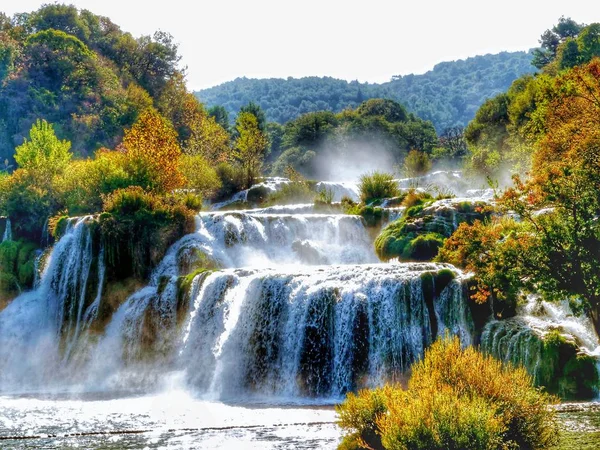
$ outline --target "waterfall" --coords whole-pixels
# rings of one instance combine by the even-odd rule
[[[251,393],[268,396],[301,397],[305,396],[338,397],[357,387],[373,386],[400,376],[423,354],[425,348],[446,331],[459,335],[466,346],[472,342],[473,326],[460,280],[453,280],[439,292],[430,289],[423,280],[425,274],[434,275],[447,268],[431,264],[378,264],[357,266],[332,266],[313,268],[245,270],[241,269],[220,271],[207,276],[193,301],[192,311],[181,345],[179,367],[184,370],[189,384],[200,391],[221,398],[236,397]]]
[[[174,243],[153,273],[149,284],[118,305],[100,335],[91,329],[102,303],[105,282],[104,251],[94,240],[93,217],[70,219],[65,233],[50,252],[36,290],[22,294],[0,313],[0,351],[0,391],[56,387],[102,390],[154,389],[168,373],[177,371],[189,389],[216,398],[241,398],[267,396],[290,398],[321,397],[336,398],[353,389],[399,378],[437,337],[447,332],[458,335],[466,345],[473,341],[473,326],[460,273],[448,266],[433,264],[377,264],[361,217],[330,214],[284,214],[247,212],[203,213],[197,216],[197,231]],[[224,269],[185,278],[186,273],[205,263],[207,256]]]
[[[358,183],[354,182],[341,182],[325,181],[321,181],[316,184],[315,188],[317,192],[327,190],[325,191],[330,191],[333,195],[332,201],[337,202],[341,201],[345,197],[349,198],[357,203],[359,201],[360,195]]]
[[[47,260],[35,290],[24,293],[12,301],[0,314],[0,390],[9,389],[15,385],[45,385],[48,380],[60,376],[61,361],[69,358],[86,326],[84,319],[89,312],[89,291],[94,285],[99,289],[104,280],[90,275],[98,275],[98,262],[94,255],[91,231],[89,224],[91,217],[70,219],[64,235],[53,249]]]
[[[4,234],[3,232],[2,242],[12,241],[12,228],[10,218],[6,218],[5,227]]]
[[[199,217],[198,241],[204,252],[217,261],[221,267],[265,267],[284,264],[352,264],[373,262],[377,261],[370,238],[362,220],[359,216],[315,214],[263,214],[248,212],[230,212],[226,213],[202,213]]]

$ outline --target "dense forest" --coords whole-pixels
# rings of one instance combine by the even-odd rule
[[[425,120],[430,120],[438,132],[454,126],[464,126],[473,118],[476,111],[485,100],[505,91],[513,81],[522,75],[535,72],[536,68],[532,64],[532,52],[503,52],[499,54],[472,57],[467,59],[437,64],[432,70],[422,75],[393,76],[391,81],[381,84],[360,83],[356,81],[349,82],[329,77],[315,77],[279,79],[256,79],[240,78],[196,93],[199,99],[208,106],[223,106],[232,118],[240,107],[249,102],[257,103],[266,113],[267,120],[282,124],[308,112],[323,111],[340,112],[347,108],[355,108],[365,100],[372,98],[387,98],[400,102],[411,112]]]

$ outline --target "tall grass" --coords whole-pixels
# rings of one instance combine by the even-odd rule
[[[361,201],[366,204],[373,202],[375,200],[400,196],[400,191],[396,182],[392,174],[375,171],[368,174],[362,175],[360,179],[359,188]]]

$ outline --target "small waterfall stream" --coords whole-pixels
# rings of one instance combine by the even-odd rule
[[[12,241],[12,225],[10,219],[11,218],[6,218],[5,225],[5,229],[2,238],[2,242],[5,242]]]

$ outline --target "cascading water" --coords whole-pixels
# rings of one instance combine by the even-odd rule
[[[219,263],[221,267],[271,267],[283,264],[355,264],[377,261],[369,236],[361,218],[357,216],[314,214],[266,214],[249,212],[209,213],[200,214],[197,239],[205,252]]]
[[[460,336],[465,344],[471,343],[473,328],[470,313],[464,299],[463,287],[459,280],[448,281],[438,289],[422,280],[428,276],[433,278],[447,267],[430,264],[377,264],[358,266],[320,266],[313,268],[246,270],[227,270],[208,275],[193,302],[190,322],[182,340],[180,367],[185,370],[188,382],[200,391],[226,398],[252,392],[270,396],[298,397],[313,396],[337,397],[358,386],[375,385],[401,375],[435,338],[447,330]]]
[[[22,295],[0,314],[0,337],[16,344],[2,350],[2,390],[27,372],[40,374],[32,381],[22,378],[19,383],[49,384],[54,372],[56,383],[77,384],[82,389],[152,389],[167,372],[180,371],[187,386],[203,394],[229,398],[256,395],[292,397],[336,397],[359,386],[374,385],[401,375],[439,334],[449,330],[469,344],[474,330],[458,273],[436,264],[362,264],[376,261],[365,225],[359,216],[312,214],[277,214],[247,211],[223,213],[202,213],[197,218],[197,231],[173,245],[152,275],[150,284],[127,299],[114,313],[102,336],[91,339],[87,330],[94,321],[102,301],[104,281],[103,250],[93,243],[91,217],[71,219],[61,240],[55,245],[36,291]],[[193,282],[183,283],[182,271],[210,261],[226,270],[197,275]],[[451,277],[436,287],[439,273]],[[16,364],[22,352],[32,356]],[[40,365],[49,370],[41,375]]]
[[[116,305],[110,295],[111,275],[104,266],[104,252],[92,217],[71,219],[63,236],[49,254],[40,254],[35,264],[45,263],[34,291],[21,294],[0,313],[0,392],[24,393],[29,391],[95,393],[93,399],[123,395],[128,392],[143,393],[144,397],[111,400],[108,404],[92,400],[93,407],[104,411],[83,424],[85,431],[121,429],[164,426],[164,435],[173,436],[173,430],[199,428],[198,438],[206,439],[205,427],[216,426],[205,418],[221,410],[217,427],[229,428],[232,414],[237,414],[235,424],[243,423],[235,403],[265,404],[251,410],[263,438],[266,428],[299,411],[303,421],[328,421],[321,425],[308,424],[292,441],[297,445],[312,433],[331,433],[326,442],[333,448],[339,439],[333,410],[308,410],[305,405],[336,402],[348,391],[399,379],[435,339],[446,334],[458,335],[465,346],[478,341],[462,274],[451,266],[429,263],[378,263],[363,219],[358,216],[315,213],[313,205],[290,205],[251,210],[202,213],[196,217],[196,231],[175,242],[153,273],[147,285]],[[545,347],[537,329],[559,326],[592,355],[598,345],[586,324],[563,314],[561,307],[546,304],[544,315],[525,309],[520,318],[488,323],[481,339],[482,349],[503,359],[522,363],[535,374]],[[48,406],[16,397],[1,404],[14,425],[5,426],[9,433],[20,436],[20,427],[27,426],[39,433],[54,434],[68,428],[57,418],[47,430],[26,420],[23,412],[36,407],[46,415]],[[442,200],[430,206],[432,216],[453,226],[455,205]],[[146,416],[149,409],[172,403],[182,392],[194,393],[175,400],[185,406],[185,412],[165,410],[159,418]],[[50,404],[74,419],[79,404],[57,401]],[[272,408],[279,403],[303,403],[302,410]],[[131,416],[114,417],[114,409],[132,405]],[[239,440],[239,430],[228,434],[230,444]],[[389,212],[399,218],[404,209],[396,208]],[[157,394],[168,386],[168,397]],[[80,422],[69,430],[79,433]],[[230,431],[214,431],[220,438]],[[110,448],[127,447],[122,441]],[[194,417],[193,422],[181,421],[183,417]],[[315,440],[315,446],[322,446],[324,440]]]
[[[569,386],[556,386],[563,396],[573,395],[582,390],[596,391],[599,386],[576,386],[579,381],[584,383],[591,382],[600,374],[600,343],[588,318],[574,316],[566,301],[558,304],[554,304],[543,301],[535,296],[529,296],[527,302],[521,309],[517,317],[505,320],[494,320],[485,325],[481,338],[481,350],[505,361],[525,367],[538,383],[548,387],[553,383],[563,383],[562,378],[568,378]],[[589,379],[577,380],[577,375],[569,372],[586,370],[591,372],[584,375]]]
[[[93,219],[89,217],[69,219],[64,235],[56,245],[49,257],[36,290],[22,294],[10,303],[0,314],[0,390],[10,390],[16,388],[34,388],[47,385],[50,380],[60,378],[61,361],[68,359],[85,327],[84,318],[91,314],[87,304],[87,294],[94,284],[100,297],[103,279],[93,284],[90,279],[93,265],[96,273],[104,273],[93,254],[91,230],[88,225]]]
[[[2,242],[12,241],[12,227],[11,222],[9,218],[6,218],[5,224],[5,228],[2,239]]]

